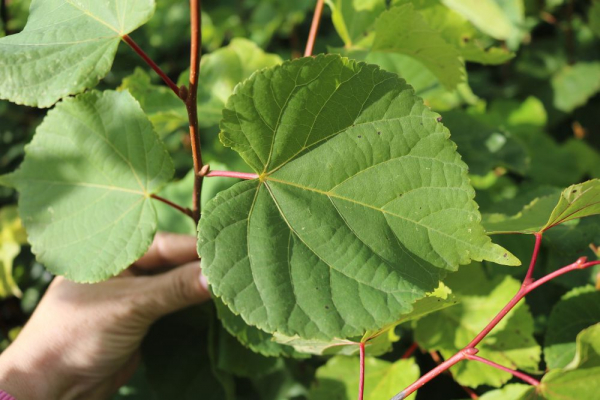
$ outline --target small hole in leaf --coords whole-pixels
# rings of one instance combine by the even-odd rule
[[[360,135],[358,135],[359,140],[361,138],[363,137]]]
[[[325,306],[325,309],[329,309],[329,306]]]
[[[381,132],[379,131],[376,133],[379,135],[381,135]]]
[[[576,193],[577,191],[578,190],[573,190],[572,193]]]

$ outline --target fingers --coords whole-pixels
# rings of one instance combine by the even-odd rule
[[[154,240],[147,253],[134,264],[137,268],[146,270],[160,267],[177,265],[193,261],[198,259],[196,244],[197,240],[194,236],[159,232],[156,235]]]
[[[143,288],[146,298],[144,305],[147,309],[146,311],[156,319],[162,316],[195,304],[202,303],[210,299],[210,293],[205,279],[201,273],[200,263],[197,261],[174,269],[168,272],[150,277],[147,277],[142,281],[145,287]]]

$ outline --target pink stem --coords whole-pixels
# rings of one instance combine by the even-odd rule
[[[365,369],[365,343],[361,342],[359,346],[360,350],[360,366],[359,387],[358,400],[363,400],[364,392]]]
[[[557,277],[565,274],[571,271],[585,269],[596,265],[600,265],[600,261],[596,261],[588,262],[586,257],[581,257],[577,262],[561,268],[539,279],[528,286],[525,291],[525,295],[529,293],[538,287],[553,279]]]
[[[529,376],[528,375],[493,362],[484,358],[474,355],[468,355],[466,359],[477,361],[509,373],[518,378],[531,385],[536,386],[540,385],[540,381],[537,380]]]
[[[405,399],[414,392],[419,389],[431,380],[462,360],[466,359],[467,355],[465,354],[465,350],[461,350],[453,356],[436,367],[420,378],[401,392],[395,396],[390,400],[403,400]],[[473,352],[474,355],[477,351],[476,349],[472,349],[468,352]]]
[[[494,363],[490,361],[474,356],[479,351],[475,348],[503,318],[529,293],[540,286],[557,277],[565,274],[571,271],[588,268],[596,265],[600,265],[600,261],[587,262],[587,257],[582,257],[574,263],[553,272],[535,281],[531,281],[532,272],[535,265],[539,251],[541,239],[541,234],[536,234],[536,243],[532,257],[532,261],[529,268],[526,278],[518,292],[510,301],[493,319],[467,346],[410,385],[404,390],[392,398],[392,400],[403,400],[418,389],[443,372],[462,360],[467,359],[483,362],[487,364],[511,373],[516,376],[533,385],[539,385],[538,381],[526,375]],[[530,282],[526,281],[528,277]]]
[[[542,240],[542,233],[534,233],[536,239],[535,242],[534,249],[529,267],[525,278],[522,285],[527,285],[531,283],[532,279],[533,273],[538,256]]]
[[[216,171],[211,171],[205,176],[208,177],[226,177],[242,179],[248,180],[255,179],[259,178],[259,175],[252,173],[247,173],[231,171],[220,171],[214,170]]]

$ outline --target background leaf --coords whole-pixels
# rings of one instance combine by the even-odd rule
[[[465,80],[464,62],[455,48],[444,40],[440,34],[430,27],[420,14],[414,8],[412,4],[405,4],[391,9],[383,13],[376,22],[376,35],[372,51],[395,52],[408,55],[418,60],[435,74],[442,84],[451,90]]]
[[[400,360],[393,363],[374,358],[369,357],[365,358],[365,381],[364,400],[388,399],[396,395],[399,389],[407,386],[419,377],[419,369],[412,359]],[[338,356],[329,360],[327,364],[317,370],[317,381],[313,386],[308,397],[311,400],[351,400],[358,397],[359,359]]]
[[[600,380],[597,379],[600,373],[600,324],[597,324],[582,331],[577,337],[575,357],[571,363],[563,369],[552,370],[543,377],[541,388],[542,398],[549,400],[575,400],[591,398],[595,398],[600,388]]]
[[[326,2],[332,11],[332,21],[338,33],[344,42],[346,48],[369,46],[373,38],[373,28],[376,20],[382,12],[386,10],[386,0],[327,0]]]
[[[154,11],[154,0],[140,0],[133,2],[110,0],[99,2],[92,0],[33,0],[27,24],[22,32],[0,39],[0,52],[3,56],[3,61],[0,67],[0,98],[9,100],[18,104],[43,107],[49,107],[63,97],[81,92],[87,88],[95,86],[110,70],[121,37],[131,32],[149,20]]]
[[[14,279],[13,274],[13,264],[14,260],[21,250],[21,246],[27,243],[26,235],[20,219],[17,212],[17,208],[13,206],[0,208],[0,299],[13,295],[19,297],[23,294]]]
[[[464,16],[482,31],[497,39],[507,39],[510,37],[512,28],[510,22],[496,1],[492,0],[441,0],[446,6]]]
[[[563,368],[573,360],[576,350],[576,346],[575,342],[578,333],[584,329],[600,321],[600,293],[594,287],[589,286],[575,289],[566,294],[559,303],[555,305],[550,316],[544,344],[544,356],[549,369]]]
[[[67,99],[50,112],[38,129],[33,141],[27,146],[25,159],[20,168],[10,178],[21,194],[19,208],[33,251],[51,272],[79,282],[95,282],[106,279],[119,273],[144,254],[152,241],[157,225],[155,208],[151,203],[150,195],[155,192],[171,178],[173,171],[171,159],[139,105],[128,92],[90,92],[74,98]]]

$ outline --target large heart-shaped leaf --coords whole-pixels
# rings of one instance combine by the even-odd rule
[[[33,140],[26,148],[26,157],[19,170],[2,180],[17,187],[20,193],[19,208],[32,248],[38,259],[52,272],[80,282],[96,282],[116,275],[145,253],[153,238],[157,224],[156,212],[149,197],[171,178],[174,170],[170,157],[138,104],[128,92],[97,92],[93,91],[64,101],[51,111],[37,130]]]
[[[2,59],[0,66],[0,98],[20,104],[43,107],[49,107],[63,97],[80,92],[87,88],[95,86],[110,70],[119,43],[122,36],[131,32],[149,20],[154,11],[155,4],[154,0],[138,0],[134,1],[116,0],[32,0],[29,19],[23,31],[0,39],[0,52]]]
[[[199,246],[203,268],[216,294],[248,323],[266,331],[307,338],[343,338],[361,335],[367,330],[379,328],[395,321],[399,315],[410,311],[412,303],[434,289],[445,273],[473,260],[486,259],[505,264],[518,264],[518,260],[501,247],[494,245],[484,233],[465,166],[449,138],[448,131],[402,79],[377,67],[335,56],[299,59],[258,73],[237,88],[224,111],[221,138],[224,144],[233,147],[261,177],[240,183],[219,195],[207,205],[200,227]]]

